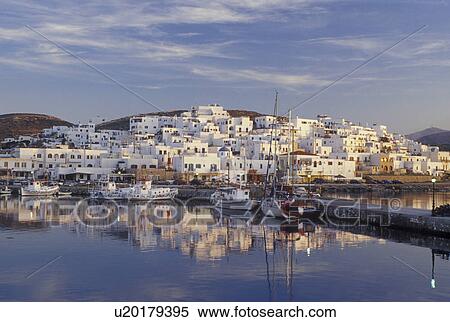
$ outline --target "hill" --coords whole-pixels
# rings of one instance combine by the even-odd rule
[[[447,130],[445,130],[435,127],[431,127],[420,131],[416,132],[406,135],[407,138],[412,140],[419,141],[420,141],[420,139],[426,136],[432,135],[440,133],[447,132]]]
[[[53,126],[71,126],[72,124],[66,121],[60,119],[56,117],[42,114],[18,113],[11,114],[6,114],[0,115],[0,140],[9,137],[17,137],[23,135],[31,135],[31,136],[39,134],[43,129],[52,127]]]
[[[178,116],[187,111],[188,110],[172,110],[174,111],[162,112],[158,112],[148,113],[130,116],[123,117],[118,119],[116,119],[99,124],[96,128],[99,130],[129,130],[129,121],[131,117],[138,116]],[[256,117],[265,115],[254,111],[240,110],[227,110],[232,117],[236,117],[249,116],[252,120]]]
[[[446,151],[450,151],[450,131],[443,131],[445,132],[441,132],[421,137],[418,141],[424,144],[436,146],[439,146],[440,150]]]

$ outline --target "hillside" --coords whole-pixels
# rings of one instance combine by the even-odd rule
[[[172,110],[174,111],[162,112],[158,112],[142,114],[124,117],[105,122],[98,125],[96,129],[103,130],[129,130],[129,121],[131,117],[136,116],[150,116],[154,115],[163,116],[178,116],[187,111],[188,110]],[[234,117],[248,116],[252,119],[259,116],[264,115],[255,111],[239,110],[227,110],[233,118]]]
[[[412,140],[419,141],[420,141],[420,139],[426,136],[432,135],[445,132],[447,131],[436,127],[431,127],[420,131],[416,132],[406,135],[407,138]]]
[[[443,131],[445,132],[441,132],[429,135],[422,137],[417,141],[419,141],[424,144],[436,146],[439,146],[441,150],[448,151],[450,151],[450,131]]]
[[[40,133],[43,129],[52,127],[53,126],[71,126],[72,124],[68,122],[52,116],[41,114],[17,113],[7,114],[0,115],[0,140],[9,137],[17,137],[23,135],[36,135]]]

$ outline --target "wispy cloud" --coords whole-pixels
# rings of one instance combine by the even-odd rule
[[[383,44],[382,42],[376,39],[366,38],[335,38],[323,39],[320,41],[322,44],[326,44],[338,46],[358,50],[368,51],[381,49]]]
[[[329,82],[329,81],[317,78],[312,75],[301,75],[282,73],[274,71],[247,69],[234,69],[226,68],[204,67],[195,67],[190,70],[193,74],[197,75],[218,81],[247,81],[249,80],[291,87],[298,86],[323,86]]]

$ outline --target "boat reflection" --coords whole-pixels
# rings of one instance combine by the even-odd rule
[[[62,199],[31,199],[3,198],[0,203],[0,225],[14,229],[27,228],[31,225],[37,228],[44,228],[60,226],[66,229],[95,236],[96,233],[103,236],[108,234],[116,238],[125,239],[142,250],[164,247],[179,249],[184,254],[196,257],[201,260],[212,260],[219,259],[234,251],[245,252],[258,248],[262,249],[264,244],[263,237],[266,232],[277,241],[282,240],[286,234],[293,236],[293,248],[297,252],[324,248],[328,245],[352,246],[366,242],[383,242],[378,239],[319,226],[309,222],[289,222],[270,218],[259,225],[250,225],[246,218],[232,217],[218,217],[211,206],[199,203],[183,204],[175,201],[160,203],[120,203],[108,201],[90,201],[73,198]],[[275,243],[267,243],[267,251],[273,251]]]
[[[348,227],[340,228],[316,224],[312,221],[296,219],[292,221],[267,218],[257,225],[253,225],[248,217],[230,216],[219,216],[209,204],[198,202],[183,203],[176,201],[152,203],[118,203],[114,201],[84,200],[75,198],[21,199],[10,197],[5,197],[0,200],[0,227],[15,230],[49,230],[56,227],[79,236],[99,239],[107,237],[128,243],[132,247],[140,252],[173,251],[199,262],[208,261],[228,260],[231,255],[244,255],[259,252],[264,254],[267,289],[270,299],[276,299],[278,291],[286,290],[289,299],[296,299],[299,295],[294,294],[294,276],[302,271],[302,264],[323,254],[323,250],[331,247],[341,249],[352,247],[362,247],[369,244],[383,244],[387,241],[413,245],[431,249],[431,273],[422,275],[430,280],[431,288],[437,287],[439,274],[435,272],[435,259],[448,260],[450,252],[450,239],[370,226]]]
[[[258,225],[249,224],[248,218],[218,216],[210,205],[198,202],[186,204],[177,201],[154,203],[119,203],[112,201],[89,200],[73,198],[23,199],[4,196],[0,201],[0,225],[12,229],[43,229],[60,226],[71,231],[93,235],[107,235],[126,240],[141,250],[146,251],[158,248],[167,248],[178,249],[184,254],[203,260],[216,260],[226,256],[231,252],[248,252],[254,249],[263,249],[268,252],[275,252],[277,244],[289,242],[289,246],[295,253],[304,252],[309,255],[316,250],[337,245],[341,248],[356,246],[366,243],[385,243],[386,240],[429,248],[438,252],[450,252],[450,240],[439,237],[420,235],[420,234],[370,226],[346,227],[341,229],[316,224],[310,221],[283,221],[273,218],[268,218]]]

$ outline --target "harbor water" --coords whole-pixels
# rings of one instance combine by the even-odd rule
[[[209,205],[201,202],[144,204],[118,204],[114,202],[92,202],[75,198],[23,199],[12,197],[0,197],[0,301],[390,301],[448,301],[450,297],[450,239],[374,227],[336,227],[322,223],[292,225],[270,218],[259,225],[251,225],[246,217],[222,216]],[[407,194],[392,196],[399,199],[404,206],[431,208],[430,194]],[[377,202],[387,197],[371,195],[371,202]],[[448,196],[438,195],[439,203],[444,203]],[[350,195],[333,197],[356,197]]]

